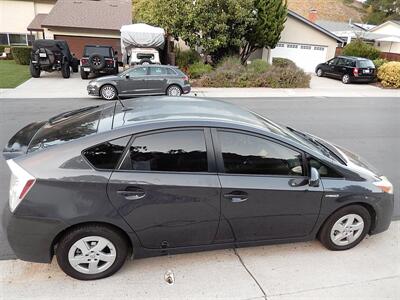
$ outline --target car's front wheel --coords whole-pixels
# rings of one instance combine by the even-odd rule
[[[181,88],[179,86],[175,85],[170,85],[172,86],[169,86],[166,92],[167,95],[170,96],[181,96],[182,92]]]
[[[56,252],[57,261],[62,270],[68,275],[79,280],[93,280],[107,277],[113,274],[121,268],[125,261],[129,251],[128,243],[122,234],[110,227],[101,225],[83,225],[70,231],[63,236],[58,244]]]
[[[106,85],[101,88],[100,93],[101,97],[105,100],[114,100],[117,96],[118,93],[116,88],[114,86],[110,85]]]
[[[40,70],[39,68],[35,68],[33,64],[31,62],[29,66],[31,75],[34,78],[39,78],[40,76],[41,71]]]
[[[70,72],[71,72],[69,63],[64,63],[61,67],[61,71],[63,78],[69,78],[70,76]]]
[[[324,74],[321,68],[319,68],[316,73],[318,77],[323,77]]]
[[[351,82],[350,75],[346,74],[342,76],[342,82],[345,84],[347,84]]]
[[[354,247],[362,241],[369,231],[371,224],[371,216],[368,210],[362,206],[358,205],[350,205],[338,210],[329,217],[324,224],[319,233],[319,239],[325,247],[331,250],[346,250]]]

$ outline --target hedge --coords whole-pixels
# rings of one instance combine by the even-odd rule
[[[372,60],[378,59],[380,56],[380,51],[376,48],[373,46],[366,43],[361,40],[356,40],[348,44],[343,48],[342,55],[351,56],[361,57],[366,58]]]
[[[12,46],[11,48],[11,52],[14,59],[17,64],[25,65],[29,65],[30,61],[31,47],[25,46]]]
[[[378,78],[383,86],[389,88],[400,88],[400,62],[393,61],[384,64],[379,68],[378,73]]]

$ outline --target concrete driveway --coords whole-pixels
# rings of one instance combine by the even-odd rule
[[[400,292],[400,222],[393,222],[390,230],[380,235],[369,237],[352,250],[335,252],[327,250],[317,241],[302,243],[223,250],[134,260],[127,262],[121,270],[110,278],[90,282],[78,281],[65,276],[54,261],[51,265],[28,263],[16,260],[0,261],[0,298],[5,299],[184,299],[274,299],[278,300],[295,299],[398,299]],[[164,274],[168,271],[172,271],[176,282],[170,286],[164,279]]]

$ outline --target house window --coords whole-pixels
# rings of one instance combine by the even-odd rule
[[[5,45],[31,45],[33,40],[36,38],[32,35],[26,34],[5,33],[4,33],[0,33],[0,44]]]
[[[288,43],[287,48],[298,48],[298,45],[294,44],[289,44]]]
[[[283,43],[279,43],[275,46],[278,47],[284,47],[284,44]]]
[[[314,50],[320,51],[324,51],[325,49],[325,47],[316,46],[315,45]]]
[[[2,45],[6,45],[10,44],[8,42],[8,34],[4,33],[0,33],[0,44]]]
[[[311,50],[311,46],[309,45],[301,45],[301,49],[304,49]]]

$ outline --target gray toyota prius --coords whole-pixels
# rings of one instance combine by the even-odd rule
[[[196,98],[164,96],[112,102],[62,113],[46,121],[29,124],[14,135],[2,151],[11,171],[9,204],[4,211],[3,225],[10,244],[18,259],[49,264],[54,254],[63,271],[74,278],[88,280],[110,276],[122,266],[127,257],[141,257],[200,250],[311,240],[317,237],[329,250],[345,250],[356,246],[368,234],[376,234],[387,230],[390,224],[393,210],[393,188],[388,179],[371,167],[357,155],[315,136],[273,122],[255,113],[221,101]]]

